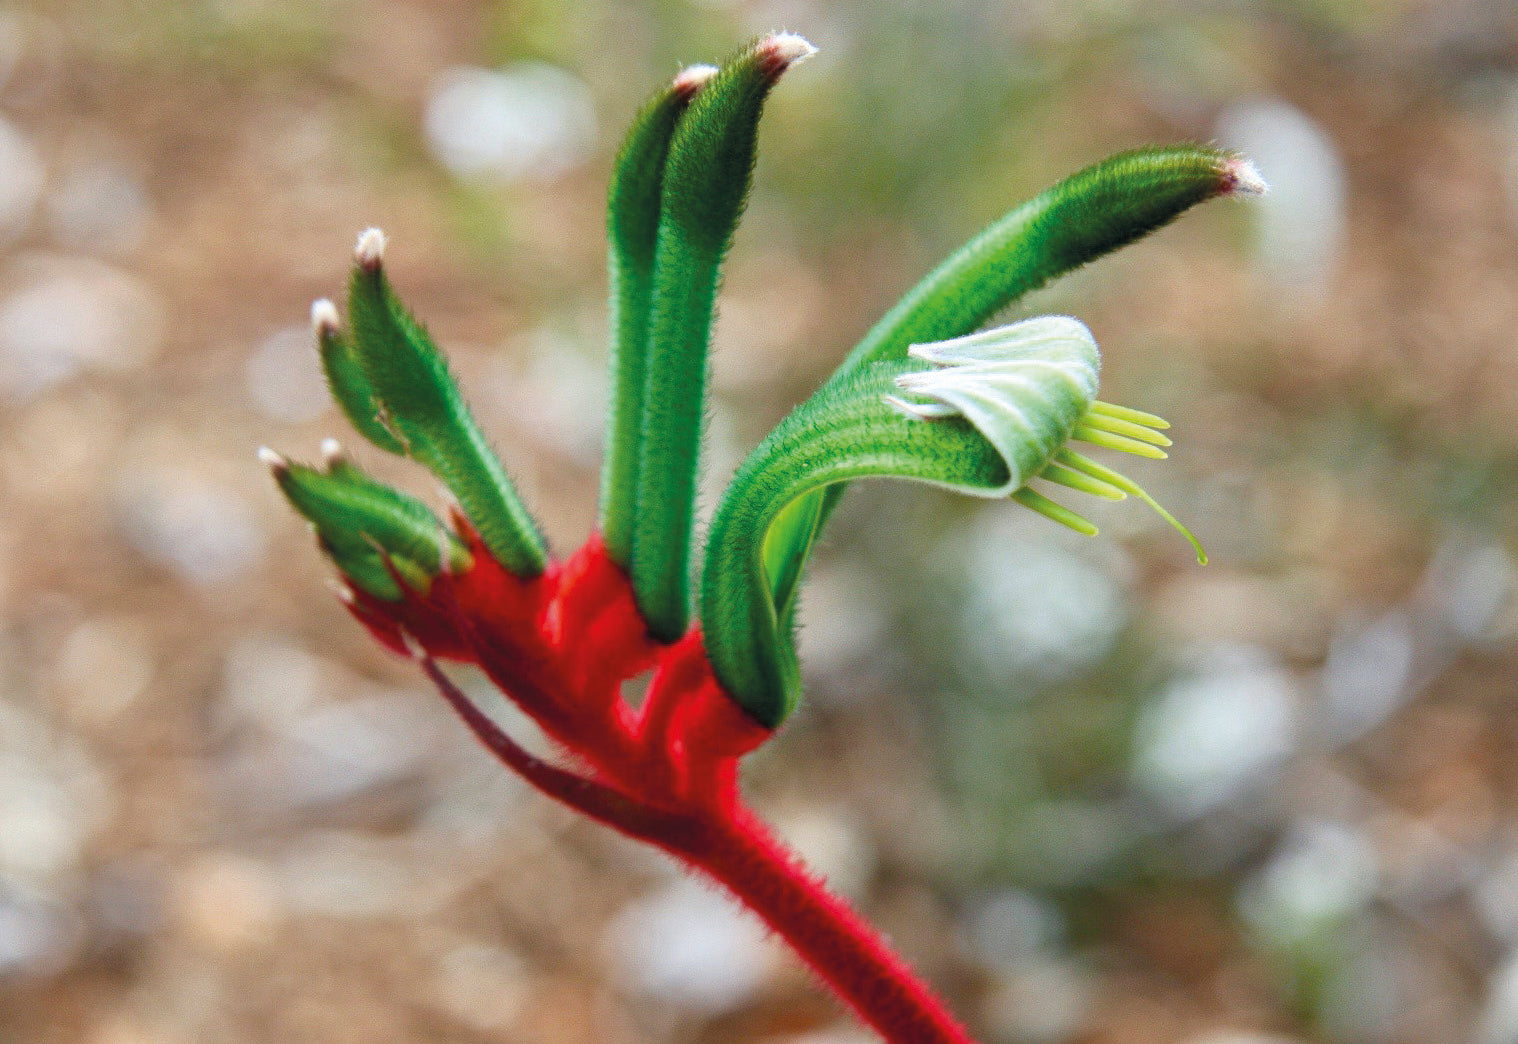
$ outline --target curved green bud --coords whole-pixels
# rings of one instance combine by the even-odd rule
[[[676,640],[686,629],[690,614],[691,544],[707,389],[707,359],[720,267],[741,215],[752,178],[759,118],[769,91],[788,67],[814,52],[809,43],[788,33],[764,38],[724,66],[698,93],[675,127],[665,162],[654,261],[648,360],[643,400],[630,573],[637,602],[652,635],[665,642]]]
[[[773,535],[798,503],[815,503],[816,492],[867,476],[908,479],[983,498],[1010,498],[1082,533],[1097,532],[1088,521],[1028,486],[1037,477],[1112,500],[1143,492],[1129,479],[1069,451],[1068,444],[1093,419],[1110,418],[1114,409],[1096,401],[1100,359],[1093,337],[1079,320],[1051,315],[945,342],[913,346],[907,359],[871,361],[829,385],[787,417],[742,465],[714,515],[706,553],[701,606],[706,648],[723,688],[756,720],[772,729],[787,717],[799,700],[799,675],[791,633],[791,603],[777,598],[779,560],[772,550]]]
[[[380,407],[350,339],[342,331],[337,310],[331,301],[324,298],[313,303],[311,311],[312,324],[322,365],[332,396],[357,431],[378,448],[397,455],[405,454],[405,445],[380,421]]]
[[[1008,213],[942,262],[898,302],[865,336],[830,380],[839,381],[871,361],[903,358],[911,345],[966,336],[1030,290],[1162,227],[1196,204],[1224,195],[1259,195],[1267,188],[1250,162],[1224,151],[1198,145],[1142,149],[1118,154],[1078,172]],[[799,576],[816,535],[792,519],[784,527],[793,537],[774,555],[789,562],[782,576]],[[797,504],[789,510],[799,517],[813,517],[821,527],[846,487],[838,484],[819,494],[820,504]],[[788,602],[794,592],[779,590],[776,597]]]
[[[349,295],[353,351],[378,407],[378,420],[404,448],[407,454],[428,468],[450,490],[490,553],[515,575],[529,578],[542,573],[547,557],[544,542],[498,458],[470,412],[441,352],[394,294],[383,268],[384,236],[375,228],[360,236]]]
[[[672,83],[648,102],[635,118],[613,166],[608,202],[608,258],[612,344],[610,363],[612,391],[600,507],[602,534],[609,556],[624,567],[630,562],[638,489],[644,397],[649,353],[655,255],[660,215],[660,196],[668,150],[677,122],[694,96],[719,70],[708,64],[685,68]]]
[[[329,472],[290,462],[268,449],[259,451],[290,504],[314,525],[321,545],[351,583],[379,599],[396,600],[403,596],[396,576],[424,592],[438,572],[467,570],[471,560],[467,549],[422,502],[372,479],[349,462],[329,454]]]

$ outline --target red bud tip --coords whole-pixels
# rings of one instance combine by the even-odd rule
[[[371,272],[376,271],[382,266],[386,240],[384,233],[379,228],[369,228],[359,235],[355,249],[355,261],[363,269]]]
[[[719,71],[715,66],[707,64],[699,64],[690,66],[682,70],[674,79],[672,83],[673,91],[687,100],[693,96],[713,78]]]
[[[287,459],[267,446],[263,446],[258,449],[258,459],[272,471],[278,474],[289,470],[290,464]]]
[[[311,307],[311,322],[313,329],[318,337],[323,339],[335,336],[340,328],[340,317],[337,309],[331,300],[324,298],[315,300]]]
[[[776,78],[787,69],[816,53],[817,48],[804,38],[794,33],[782,32],[773,34],[760,41],[757,48],[766,72],[772,77]]]
[[[1269,187],[1252,161],[1241,157],[1232,157],[1225,162],[1223,173],[1222,195],[1239,195],[1260,196],[1269,192]]]

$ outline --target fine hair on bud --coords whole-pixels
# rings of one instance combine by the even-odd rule
[[[1269,186],[1254,163],[1249,159],[1241,157],[1232,157],[1226,162],[1224,171],[1225,181],[1224,194],[1238,195],[1261,196],[1269,193]]]
[[[719,71],[716,66],[708,64],[697,64],[685,68],[672,80],[672,89],[676,92],[683,95],[693,95],[709,82]]]
[[[341,321],[337,308],[331,300],[326,298],[319,298],[312,303],[310,315],[312,327],[318,336],[327,337],[335,335],[339,330]]]
[[[381,229],[372,227],[362,232],[358,237],[355,248],[355,260],[360,267],[371,271],[376,269],[382,264],[387,239]]]
[[[777,77],[787,69],[816,53],[817,48],[804,38],[797,34],[781,31],[763,39],[757,47],[765,62],[765,72],[772,77]]]
[[[260,446],[257,452],[258,459],[266,466],[275,471],[284,471],[289,469],[290,465],[288,460],[280,454],[267,446]]]

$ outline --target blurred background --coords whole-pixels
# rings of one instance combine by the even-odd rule
[[[382,224],[398,288],[452,354],[475,405],[559,548],[575,546],[593,522],[604,387],[603,192],[611,154],[640,100],[684,63],[711,60],[772,27],[804,32],[822,52],[784,80],[766,118],[754,197],[731,258],[717,341],[711,487],[936,259],[1023,197],[1113,150],[1153,142],[1216,140],[1248,151],[1275,189],[1262,202],[1223,201],[1035,296],[1016,313],[1076,313],[1106,348],[1105,398],[1166,414],[1177,427],[1171,462],[1128,468],[1202,535],[1214,558],[1206,569],[1142,506],[1083,503],[1105,532],[1085,540],[1013,506],[972,503],[905,486],[858,486],[834,522],[804,601],[808,704],[748,772],[754,801],[833,883],[865,908],[988,1043],[1518,1042],[1518,504],[1518,11],[1509,0],[936,0],[576,0],[41,0],[0,6],[0,1041],[111,1044],[355,1041],[857,1044],[868,1039],[752,921],[657,857],[547,803],[481,753],[413,669],[373,647],[323,585],[329,571],[253,456],[260,442],[308,459],[344,425],[326,400],[305,320],[311,298],[341,292],[355,232]],[[359,448],[363,463],[427,493],[421,473]]]

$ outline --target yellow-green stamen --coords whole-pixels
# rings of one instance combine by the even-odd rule
[[[1098,531],[1096,526],[1083,517],[1056,503],[1028,487],[1024,486],[1013,493],[1011,499],[1083,535],[1096,535]]]
[[[1170,423],[1162,417],[1142,411],[1098,400],[1092,402],[1088,412],[1127,421],[1155,429],[1165,430],[1171,427]]]
[[[1093,427],[1084,418],[1075,427],[1071,437],[1099,446],[1132,454],[1151,459],[1167,459],[1168,455],[1160,448],[1127,436],[1101,430]]]

